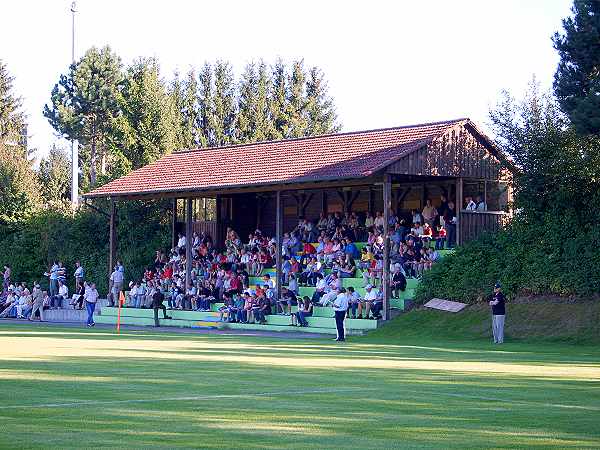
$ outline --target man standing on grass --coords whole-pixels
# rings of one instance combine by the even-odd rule
[[[501,285],[499,282],[494,285],[494,292],[493,299],[489,303],[492,308],[492,327],[494,342],[496,344],[502,344],[504,337],[505,308],[505,297],[501,290]]]
[[[86,324],[89,327],[93,327],[95,324],[93,317],[97,300],[99,296],[95,283],[91,283],[88,289],[85,290],[84,297],[87,312],[88,316]]]
[[[335,319],[337,331],[337,337],[335,340],[339,342],[345,340],[344,320],[347,312],[348,306],[348,299],[345,288],[341,288],[339,293],[336,298],[333,304],[333,308],[335,313]]]

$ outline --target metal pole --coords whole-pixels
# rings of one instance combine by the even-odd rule
[[[384,214],[384,245],[383,268],[383,278],[382,282],[383,286],[383,316],[384,320],[388,320],[391,318],[390,291],[390,234],[389,223],[391,204],[391,182],[389,173],[384,175],[383,192]]]
[[[78,142],[75,140],[71,140],[72,168],[72,179],[71,200],[73,208],[77,208],[79,201],[79,187],[78,178],[79,174],[78,157]],[[75,23],[76,3],[74,0],[71,5],[72,21],[72,63],[75,64]]]

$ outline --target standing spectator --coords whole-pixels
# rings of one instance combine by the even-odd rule
[[[89,287],[86,291],[84,295],[85,303],[88,316],[86,323],[88,327],[92,327],[96,324],[93,319],[94,310],[99,296],[95,283],[91,283]]]
[[[43,307],[44,298],[48,296],[46,291],[41,291],[39,284],[35,284],[32,295],[33,301],[31,313],[29,319],[31,321],[34,321],[36,312],[39,312],[40,322],[44,322]]]
[[[57,261],[54,261],[47,272],[43,275],[49,276],[49,283],[50,297],[52,298],[58,294],[58,276],[59,266]]]
[[[83,285],[84,277],[84,270],[80,262],[81,261],[76,261],[75,264],[76,270],[75,268],[74,276],[76,281],[76,285]]]
[[[485,202],[482,197],[480,195],[476,197],[476,205],[477,203],[476,210],[479,212],[483,212],[487,211],[487,206]]]
[[[3,277],[3,289],[2,291],[3,293],[8,291],[8,287],[10,286],[11,282],[11,268],[8,264],[4,266]]]
[[[445,195],[441,195],[440,200],[440,205],[437,209],[438,215],[440,218],[440,225],[444,226],[446,210],[448,209],[448,201],[446,196]]]
[[[444,217],[444,226],[447,230],[447,240],[448,248],[454,248],[456,241],[456,226],[457,220],[453,202],[449,202]]]
[[[345,288],[342,288],[336,298],[333,304],[333,308],[335,313],[335,319],[337,331],[337,337],[334,341],[341,342],[345,341],[344,320],[347,312],[348,306],[348,299]]]
[[[492,308],[492,327],[494,342],[496,344],[502,344],[504,337],[505,307],[505,297],[502,292],[501,285],[499,282],[494,285],[494,292],[493,299],[489,303]]]
[[[426,223],[427,223],[431,226],[433,226],[435,219],[437,215],[437,211],[436,209],[432,204],[431,200],[427,198],[426,203],[426,204],[422,211],[422,216],[425,222]]]
[[[114,270],[110,277],[111,285],[112,286],[111,293],[112,294],[111,305],[112,306],[118,301],[121,290],[122,292],[124,278],[123,271],[119,270],[119,266],[117,265]]]
[[[444,248],[447,234],[445,229],[442,225],[438,225],[437,230],[437,235],[436,239],[435,248],[436,250],[440,250]]]
[[[400,291],[404,292],[406,290],[407,282],[406,278],[399,266],[395,271],[392,276],[392,286],[391,284],[392,292],[392,298],[400,298]]]

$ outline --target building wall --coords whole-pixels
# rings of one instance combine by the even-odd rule
[[[501,164],[499,159],[491,153],[489,148],[472,132],[464,126],[457,126],[429,144],[405,156],[388,168],[388,172],[392,174],[398,174],[432,176],[446,176],[498,180],[501,176]]]

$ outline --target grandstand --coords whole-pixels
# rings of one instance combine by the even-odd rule
[[[450,246],[468,241],[484,231],[498,229],[506,219],[505,211],[510,197],[510,162],[468,118],[449,121],[369,131],[175,152],[86,194],[86,201],[102,198],[110,199],[110,268],[116,262],[116,209],[119,202],[138,199],[171,199],[173,246],[178,232],[190,237],[196,231],[212,236],[217,243],[222,243],[227,229],[235,229],[243,237],[259,227],[267,236],[274,236],[277,248],[281,249],[284,230],[291,230],[300,217],[315,219],[322,213],[383,213],[383,318],[387,321],[397,311],[404,310],[413,296],[417,281],[412,279],[400,299],[392,299],[390,289],[390,218],[392,213],[410,220],[412,210],[422,210],[427,200],[445,198],[456,204],[456,220],[447,226],[451,229]],[[251,328],[259,325],[217,323],[219,304],[212,304],[212,312],[173,311],[173,319],[161,321],[166,326]],[[335,331],[331,309],[316,309],[304,331],[330,333]],[[140,325],[151,324],[150,310],[124,310],[121,323]],[[347,319],[346,326],[350,333],[359,334],[377,327],[377,321]],[[286,317],[270,315],[261,329],[289,330]],[[277,291],[277,298],[281,298],[282,256],[278,249],[273,272]],[[476,211],[464,209],[464,198],[483,197],[484,210]],[[115,309],[104,307],[97,322],[112,323],[117,319]],[[363,281],[358,271],[353,278],[343,279],[344,286],[354,286],[361,293]],[[185,260],[191,261],[191,239],[186,239]],[[315,288],[300,287],[300,295],[310,295]],[[191,279],[191,265],[187,266],[185,287]]]

